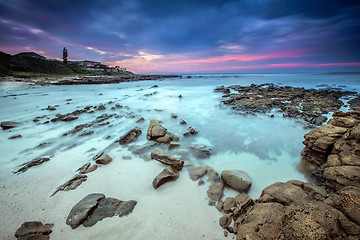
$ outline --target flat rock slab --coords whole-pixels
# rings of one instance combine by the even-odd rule
[[[17,126],[21,125],[21,123],[12,121],[5,121],[1,122],[1,128],[5,130],[6,129],[10,129],[15,127],[19,127]]]
[[[224,170],[221,175],[221,178],[226,184],[232,188],[241,192],[243,191],[247,191],[250,187],[252,183],[250,176],[245,172],[241,170]]]
[[[18,230],[16,231],[15,236],[18,240],[46,240],[50,239],[49,234],[53,231],[47,226],[42,224],[42,222],[38,221],[31,221],[27,222],[24,222]]]
[[[54,193],[50,196],[54,196],[57,192],[62,191],[67,191],[76,189],[79,186],[88,179],[86,175],[78,174],[71,179],[62,185],[58,187]]]
[[[122,136],[120,138],[118,141],[120,145],[122,145],[130,143],[135,141],[142,132],[137,126],[126,133]]]
[[[34,160],[27,162],[21,165],[20,164],[21,168],[14,172],[14,174],[18,174],[26,172],[29,168],[40,165],[50,160],[50,158],[46,157],[38,157],[40,158],[35,158]]]
[[[169,167],[165,169],[157,175],[153,181],[153,188],[156,189],[162,185],[170,181],[174,181],[179,178],[179,173],[171,167],[169,165]]]
[[[90,194],[78,202],[72,209],[67,217],[66,224],[71,226],[74,229],[83,224],[86,228],[95,225],[99,221],[107,217],[119,216],[120,217],[130,214],[133,210],[137,202],[133,200],[127,201],[122,201],[115,198],[106,198],[104,194],[94,193],[95,194]]]

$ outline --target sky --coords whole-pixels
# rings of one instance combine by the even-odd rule
[[[70,60],[92,60],[115,66],[125,67],[129,70],[138,73],[246,72],[360,71],[360,0],[125,0],[0,0],[0,51],[12,54],[27,51],[33,51],[52,59],[62,59],[62,48],[67,47]]]

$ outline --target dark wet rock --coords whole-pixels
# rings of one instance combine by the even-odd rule
[[[179,122],[181,124],[187,124],[187,123],[184,119],[180,119]]]
[[[178,116],[176,114],[172,113],[171,115],[171,119],[172,118],[176,119]]]
[[[230,106],[235,110],[242,114],[269,113],[273,110],[280,112],[282,112],[284,117],[288,117],[300,119],[305,122],[308,126],[312,127],[321,125],[326,119],[325,115],[331,112],[338,111],[344,103],[339,99],[342,97],[355,95],[355,92],[342,91],[329,89],[322,89],[318,90],[312,89],[297,88],[286,86],[278,86],[274,84],[265,84],[257,85],[253,84],[250,86],[230,86],[229,88],[238,92],[236,94],[232,94],[226,88],[220,87],[214,91],[223,92],[226,94],[221,98],[223,103]]]
[[[93,157],[93,159],[97,164],[101,164],[105,165],[110,163],[113,159],[107,154],[103,152],[102,152],[98,154]]]
[[[177,97],[182,98],[183,96],[181,94]]]
[[[66,99],[66,101],[72,101],[72,99]]]
[[[16,134],[11,136],[7,139],[15,139],[20,138],[23,136],[19,134]]]
[[[85,174],[95,171],[97,168],[97,164],[93,164],[93,166],[90,162],[85,164],[82,167],[77,170],[77,172],[78,170],[80,174]]]
[[[78,119],[78,117],[74,115],[69,115],[64,117],[63,116],[62,121],[72,121]]]
[[[147,138],[148,140],[152,140],[161,143],[169,143],[173,141],[179,141],[179,137],[169,132],[162,126],[157,122],[155,120],[151,120],[149,124],[148,130],[147,133]]]
[[[105,194],[93,193],[95,194],[90,194],[78,202],[71,210],[67,218],[66,223],[74,229],[82,224],[86,227],[92,226],[103,219],[108,217],[119,216],[119,217],[126,216],[132,212],[137,202],[133,200],[127,201],[123,201],[113,198],[105,198]]]
[[[194,126],[190,126],[189,125],[188,130],[187,132],[183,134],[185,136],[194,135],[198,133],[198,130],[193,127]]]
[[[169,142],[168,149],[169,150],[171,150],[180,146],[180,144],[176,142],[171,142],[170,144]]]
[[[162,163],[173,167],[178,170],[180,170],[183,168],[184,162],[184,161],[179,159],[162,153],[159,149],[156,149],[151,152],[151,159],[153,159]]]
[[[120,145],[122,145],[130,143],[135,141],[142,132],[137,126],[126,133],[123,136],[122,135],[118,141]]]
[[[71,226],[74,229],[81,225],[95,209],[98,205],[100,200],[105,198],[105,194],[93,193],[95,194],[90,194],[85,197],[76,204],[71,210],[67,218],[66,223],[66,224]]]
[[[245,172],[241,170],[224,170],[221,174],[221,178],[226,184],[232,188],[241,192],[246,191],[249,189],[252,183],[250,176]]]
[[[170,181],[174,181],[179,178],[179,173],[175,169],[170,166],[166,168],[161,172],[157,175],[153,181],[153,188],[156,189],[162,185]]]
[[[80,132],[79,136],[88,136],[94,133],[94,131],[90,129],[88,129],[84,130],[81,134]]]
[[[97,106],[97,110],[105,110],[106,108],[107,107],[103,104],[101,103]]]
[[[33,159],[33,160],[20,165],[21,168],[14,172],[14,174],[18,174],[26,172],[29,168],[40,165],[50,160],[50,158],[46,157],[40,157]]]
[[[197,158],[207,158],[211,156],[214,152],[214,151],[211,147],[201,144],[191,144],[193,145],[189,145],[189,146],[193,153]]]
[[[67,191],[76,189],[79,186],[88,179],[86,175],[78,174],[63,184],[59,186],[51,196],[54,196],[57,192],[62,191]]]
[[[154,85],[150,88],[158,88],[158,85]]]
[[[50,105],[45,109],[47,110],[51,110],[52,111],[56,110],[56,108]]]
[[[24,222],[17,231],[16,230],[15,237],[19,240],[46,240],[51,239],[49,235],[53,232],[52,231],[48,225],[41,223],[43,222],[37,221],[30,221],[28,222]]]
[[[144,122],[146,120],[142,117],[141,117],[135,122],[137,123]]]
[[[224,183],[222,182],[213,182],[210,186],[207,192],[208,197],[212,200],[215,201],[219,201],[221,199],[223,192],[224,187]]]
[[[63,134],[63,136],[72,135],[85,130],[86,129],[90,129],[90,131],[95,127],[99,127],[110,124],[108,123],[110,122],[104,122],[107,120],[118,115],[114,114],[102,114],[102,115],[97,117],[95,120],[88,123],[77,125],[74,129],[67,132]],[[56,119],[62,120],[63,116],[60,116]],[[53,121],[54,119],[50,120]],[[57,121],[59,120],[55,120]]]
[[[158,93],[156,90],[155,92],[146,94],[143,95],[147,97],[154,95]],[[155,111],[161,111],[163,110],[159,110],[155,109]]]
[[[1,128],[4,129],[10,129],[15,127],[19,127],[17,126],[21,125],[21,123],[13,121],[4,121],[2,122],[1,123]]]
[[[115,107],[118,108],[123,108],[123,106],[117,103],[116,105],[115,103]]]
[[[148,142],[142,145],[133,145],[129,147],[129,151],[130,151],[134,154],[142,154],[147,151],[159,145],[159,143],[153,142]]]

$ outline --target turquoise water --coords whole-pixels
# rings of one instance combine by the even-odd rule
[[[298,87],[313,88],[322,84],[327,84],[331,87],[341,87],[345,90],[360,90],[360,75],[322,75],[303,73],[299,74],[227,74],[191,75],[192,78],[172,79],[104,85],[58,86],[35,87],[17,86],[1,83],[0,88],[0,121],[18,121],[23,123],[20,127],[7,131],[0,131],[0,150],[1,156],[0,169],[9,173],[17,169],[17,165],[42,155],[63,156],[69,148],[77,156],[84,156],[83,159],[74,160],[74,168],[81,165],[94,154],[106,148],[127,131],[136,126],[140,127],[144,132],[134,144],[146,143],[146,133],[149,121],[153,119],[157,120],[172,133],[180,136],[180,149],[188,149],[188,145],[198,143],[205,144],[213,148],[215,152],[209,159],[198,159],[191,154],[183,156],[175,150],[168,153],[182,158],[192,165],[209,165],[220,173],[226,169],[240,169],[246,171],[254,182],[248,194],[257,199],[263,188],[277,181],[286,181],[291,179],[306,180],[308,174],[303,171],[300,165],[303,135],[309,131],[293,119],[287,119],[276,115],[274,119],[266,115],[246,116],[239,115],[220,103],[221,93],[213,92],[214,88],[221,85],[226,86],[236,84],[242,85],[272,83]],[[52,118],[58,113],[64,114],[90,105],[95,106],[102,103],[108,106],[106,110],[80,115],[78,120],[71,122],[60,122],[38,125],[32,121],[37,116],[47,115]],[[73,136],[62,137],[63,133],[72,129],[77,125],[87,123],[104,113],[119,114],[118,118],[109,118],[110,125],[94,128],[94,134],[85,137]],[[122,155],[132,155],[126,147],[116,146],[115,157],[121,158]],[[181,136],[187,131],[187,126],[193,126],[200,131],[197,135],[186,137]],[[56,111],[41,110],[49,105],[59,105]],[[8,137],[20,133],[23,137],[19,139],[9,140]],[[110,110],[116,103],[121,104],[125,108]],[[185,125],[179,124],[179,117],[184,119],[189,123]],[[135,123],[141,117],[146,118],[143,123]],[[178,115],[177,119],[170,118],[171,113]],[[42,143],[46,143],[43,148],[38,146]],[[93,148],[97,149],[93,152],[87,152]],[[232,194],[229,188],[226,193]],[[150,88],[156,84],[158,88]],[[65,101],[71,97],[72,101]],[[160,146],[165,150],[167,146]]]

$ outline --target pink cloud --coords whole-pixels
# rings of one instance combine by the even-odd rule
[[[360,62],[351,62],[347,63],[330,63],[316,64],[316,66],[325,66],[323,67],[330,66],[345,66],[343,67],[350,66],[348,67],[355,66],[360,66]]]

